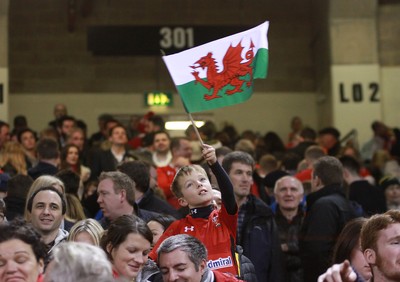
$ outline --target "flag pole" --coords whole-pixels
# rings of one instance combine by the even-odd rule
[[[196,134],[197,138],[198,138],[201,145],[203,148],[204,143],[201,137],[197,127],[195,123],[191,114],[191,113],[188,112],[185,105],[184,106],[185,110],[188,115],[191,122],[193,126],[193,128]],[[166,56],[164,50],[160,49],[161,54],[162,56]],[[178,92],[178,90],[175,84],[176,91]],[[182,103],[184,104],[183,100]]]
[[[197,127],[195,123],[191,114],[192,113],[187,112],[188,115],[193,126],[193,128],[199,140],[202,147],[203,147],[204,143],[200,135]]]

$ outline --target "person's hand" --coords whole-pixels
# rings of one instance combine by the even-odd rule
[[[356,281],[357,277],[356,273],[354,271],[350,265],[349,261],[345,260],[343,263],[339,264],[335,264],[329,268],[327,270],[324,274],[320,275],[318,279],[318,282],[351,282]]]
[[[203,144],[202,154],[203,158],[207,161],[209,165],[211,165],[217,162],[217,158],[216,156],[215,149],[211,146],[207,144]]]

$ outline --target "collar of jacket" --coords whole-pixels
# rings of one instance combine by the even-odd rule
[[[254,215],[257,214],[267,217],[273,217],[273,214],[271,208],[260,199],[255,196],[251,194],[247,197],[247,201],[239,208],[245,210],[246,213]]]
[[[194,218],[202,218],[207,219],[212,212],[213,212],[214,208],[213,204],[208,206],[198,208],[194,208],[190,209],[190,215]]]
[[[142,199],[141,197],[137,203],[135,203],[139,206],[142,206],[143,204],[148,203],[151,197],[154,192],[153,191],[149,186],[148,188],[143,194]]]
[[[343,187],[339,184],[331,184],[323,187],[319,190],[315,192],[310,193],[307,197],[307,211],[309,211],[314,203],[319,199],[323,197],[328,196],[334,194],[338,194],[344,197],[345,197],[345,193]]]

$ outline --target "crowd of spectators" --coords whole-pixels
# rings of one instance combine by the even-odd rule
[[[69,114],[65,105],[57,104],[54,109],[54,119],[38,133],[30,128],[25,116],[16,116],[13,126],[0,120],[0,281],[63,281],[235,281],[239,280],[264,282],[355,281],[400,281],[400,270],[387,267],[400,253],[383,244],[383,239],[398,244],[400,231],[400,130],[375,120],[371,125],[371,139],[360,147],[355,139],[342,140],[340,129],[327,127],[318,131],[303,124],[301,117],[292,117],[290,133],[286,139],[271,131],[261,134],[248,129],[239,134],[233,125],[226,125],[219,130],[211,120],[198,129],[190,125],[183,136],[171,138],[161,116],[151,113],[135,118],[129,125],[125,125],[108,113],[98,117],[99,131],[88,137],[85,123]],[[369,232],[376,237],[367,239]]]

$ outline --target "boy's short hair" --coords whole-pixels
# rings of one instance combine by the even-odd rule
[[[171,185],[171,190],[174,195],[178,198],[184,197],[181,191],[182,189],[179,184],[179,181],[183,176],[191,174],[193,172],[198,172],[203,174],[208,179],[207,173],[205,171],[200,165],[192,165],[188,166],[184,166],[178,170],[178,171],[175,176]]]

